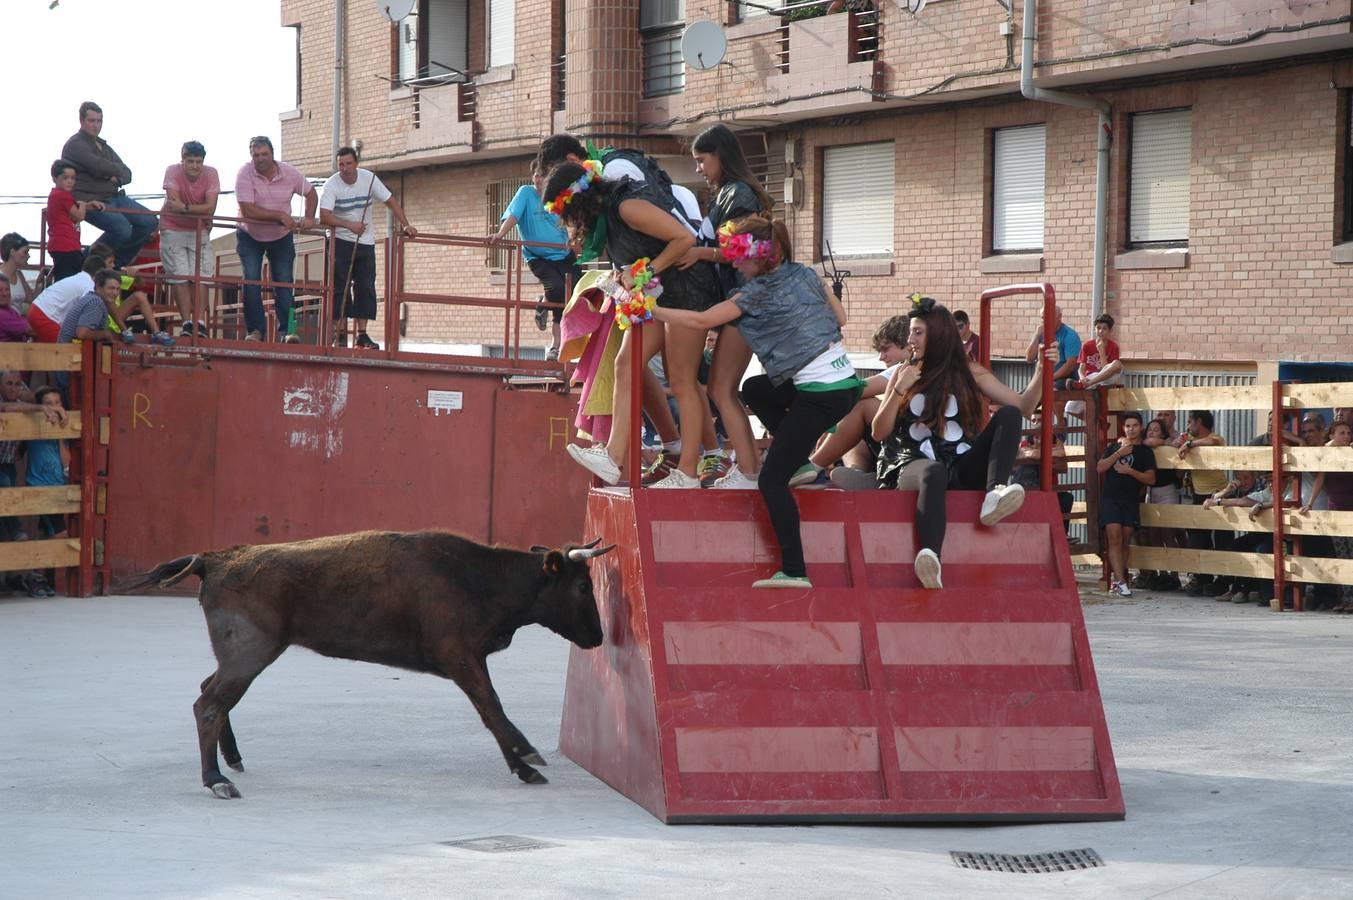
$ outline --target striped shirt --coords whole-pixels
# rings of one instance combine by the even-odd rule
[[[336,172],[325,181],[319,209],[328,210],[340,219],[363,222],[364,230],[360,238],[345,228],[336,228],[336,237],[340,240],[351,242],[356,241],[365,245],[375,245],[372,209],[378,204],[384,204],[392,194],[374,173],[358,167],[356,180],[350,185],[344,182],[340,174]]]

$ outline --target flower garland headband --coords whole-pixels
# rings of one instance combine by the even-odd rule
[[[574,196],[587,190],[596,181],[601,177],[602,168],[599,162],[589,159],[581,164],[584,170],[583,174],[577,180],[560,191],[556,197],[544,204],[547,211],[556,215],[561,215]]]
[[[773,240],[757,240],[749,233],[734,234],[733,229],[733,222],[729,221],[720,227],[718,237],[719,247],[725,261],[731,264],[744,260],[756,260],[773,261],[778,257]]]

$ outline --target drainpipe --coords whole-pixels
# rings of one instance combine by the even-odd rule
[[[343,95],[343,83],[345,62],[344,57],[345,8],[347,0],[336,0],[335,11],[335,70],[332,141],[330,159],[334,159],[341,144],[341,119]]]
[[[1093,320],[1102,314],[1104,305],[1105,263],[1107,232],[1109,153],[1111,137],[1111,107],[1108,102],[1078,94],[1039,88],[1033,84],[1034,46],[1036,38],[1036,16],[1037,0],[1024,0],[1020,81],[1021,92],[1024,97],[1033,100],[1096,110],[1098,114],[1098,125],[1094,246],[1094,270],[1091,303],[1091,331],[1093,331]]]

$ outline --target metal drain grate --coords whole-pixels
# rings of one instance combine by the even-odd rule
[[[439,842],[443,845],[460,849],[465,849],[487,853],[500,853],[536,850],[561,846],[560,844],[514,835],[494,835],[453,841]]]
[[[1086,848],[1033,854],[1006,854],[951,851],[951,856],[957,867],[985,871],[1024,873],[1044,873],[1069,871],[1105,866],[1103,861],[1094,849]]]

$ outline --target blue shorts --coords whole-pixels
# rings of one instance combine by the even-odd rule
[[[1139,527],[1140,521],[1140,511],[1138,502],[1126,502],[1100,498],[1099,521],[1101,527],[1112,524],[1116,524],[1135,529]]]

